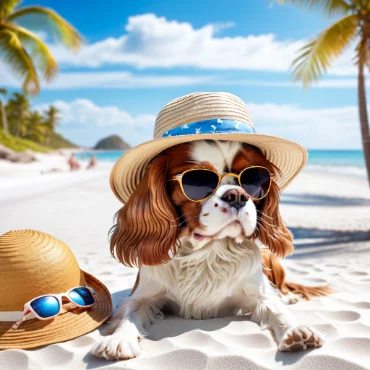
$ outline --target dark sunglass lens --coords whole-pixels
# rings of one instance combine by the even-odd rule
[[[75,303],[80,306],[87,306],[91,305],[95,303],[95,300],[90,290],[84,287],[79,287],[70,291],[68,295],[71,300]]]
[[[213,172],[205,170],[192,170],[184,174],[182,178],[182,183],[185,195],[190,199],[196,201],[201,200],[207,197],[212,194],[217,187],[219,178],[217,174]]]
[[[36,299],[31,302],[30,304],[32,308],[36,313],[36,314],[42,318],[47,318],[52,317],[58,314],[60,310],[60,307],[59,302],[56,297],[50,296],[45,296]]]
[[[263,198],[269,190],[271,180],[269,171],[264,168],[255,167],[257,168],[251,168],[244,171],[241,176],[240,180],[243,188],[252,198],[259,199]]]

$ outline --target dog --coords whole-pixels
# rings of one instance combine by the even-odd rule
[[[164,151],[152,160],[146,173],[126,204],[117,212],[117,222],[112,231],[110,247],[113,255],[123,264],[129,266],[140,266],[136,281],[130,296],[122,301],[110,323],[112,335],[106,337],[91,350],[94,355],[108,359],[131,359],[141,354],[139,343],[152,323],[164,317],[163,311],[170,312],[188,319],[205,319],[240,314],[248,314],[251,320],[272,331],[279,351],[297,351],[322,346],[324,342],[323,336],[311,327],[298,325],[285,303],[294,303],[299,295],[305,298],[330,294],[330,287],[309,287],[285,281],[285,273],[279,259],[293,252],[292,235],[282,220],[279,210],[279,189],[274,179],[279,173],[279,169],[265,158],[260,149],[251,145],[230,141],[201,140],[177,145]],[[199,190],[203,183],[184,189],[184,173],[195,170],[209,171],[213,173],[200,173],[213,178],[219,173],[219,183],[214,192],[202,200],[189,199],[189,192]],[[240,185],[240,173],[251,168],[263,169],[263,173],[271,175],[269,186],[262,198],[256,192],[254,198]]]

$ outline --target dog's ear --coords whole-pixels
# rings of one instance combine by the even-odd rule
[[[284,257],[287,255],[292,254],[293,250],[293,236],[286,226],[279,212],[279,195],[278,186],[273,182],[272,182],[269,193],[267,195],[262,201],[258,208],[260,212],[258,212],[258,223],[256,233],[261,242],[265,245],[276,255],[280,257]]]
[[[177,214],[167,191],[167,180],[166,176],[169,156],[160,155],[153,160],[150,165],[146,174],[126,204],[118,212],[116,216],[116,224],[112,229],[110,244],[111,253],[122,263],[128,266],[157,265],[168,262],[177,252],[179,241],[178,243],[179,228],[177,220]]]

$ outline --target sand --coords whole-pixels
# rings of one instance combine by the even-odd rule
[[[331,284],[336,293],[328,297],[299,302],[289,306],[300,325],[311,325],[325,335],[326,343],[322,348],[300,353],[279,353],[270,331],[262,331],[258,326],[242,317],[233,317],[200,321],[169,317],[151,327],[150,336],[141,343],[144,355],[129,361],[110,362],[90,356],[89,350],[93,343],[101,338],[101,329],[72,341],[48,346],[30,351],[16,350],[0,351],[0,370],[17,369],[159,369],[163,370],[224,369],[370,369],[370,243],[369,239],[370,219],[370,193],[366,180],[332,174],[322,174],[306,171],[293,182],[282,197],[282,212],[286,221],[295,234],[296,251],[293,257],[284,261],[290,280],[308,284]],[[107,236],[114,214],[121,205],[110,192],[108,181],[110,164],[102,164],[92,171],[53,173],[40,176],[40,171],[55,164],[63,166],[66,158],[56,155],[53,161],[44,160],[36,164],[15,166],[0,161],[0,234],[12,229],[33,228],[50,233],[66,242],[74,252],[82,268],[96,276],[110,288],[115,305],[129,293],[135,280],[136,270],[123,267],[110,256]]]

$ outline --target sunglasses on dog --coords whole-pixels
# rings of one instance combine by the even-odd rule
[[[12,326],[13,329],[17,329],[24,321],[36,318],[40,320],[48,320],[53,318],[61,313],[66,311],[63,307],[62,298],[67,298],[74,306],[82,308],[89,308],[95,304],[94,292],[90,287],[79,286],[69,290],[68,292],[60,294],[50,294],[37,297],[28,302],[24,306],[23,317]]]
[[[221,175],[215,171],[207,169],[193,169],[187,170],[175,176],[170,180],[177,180],[185,197],[191,201],[198,202],[206,200],[214,194],[218,188],[223,178],[227,176],[231,176],[236,178],[240,187],[244,189],[249,196],[255,200],[263,199],[268,193],[270,189],[272,177],[273,176],[267,168],[260,166],[252,166],[244,169],[239,174],[229,173],[223,174]]]

